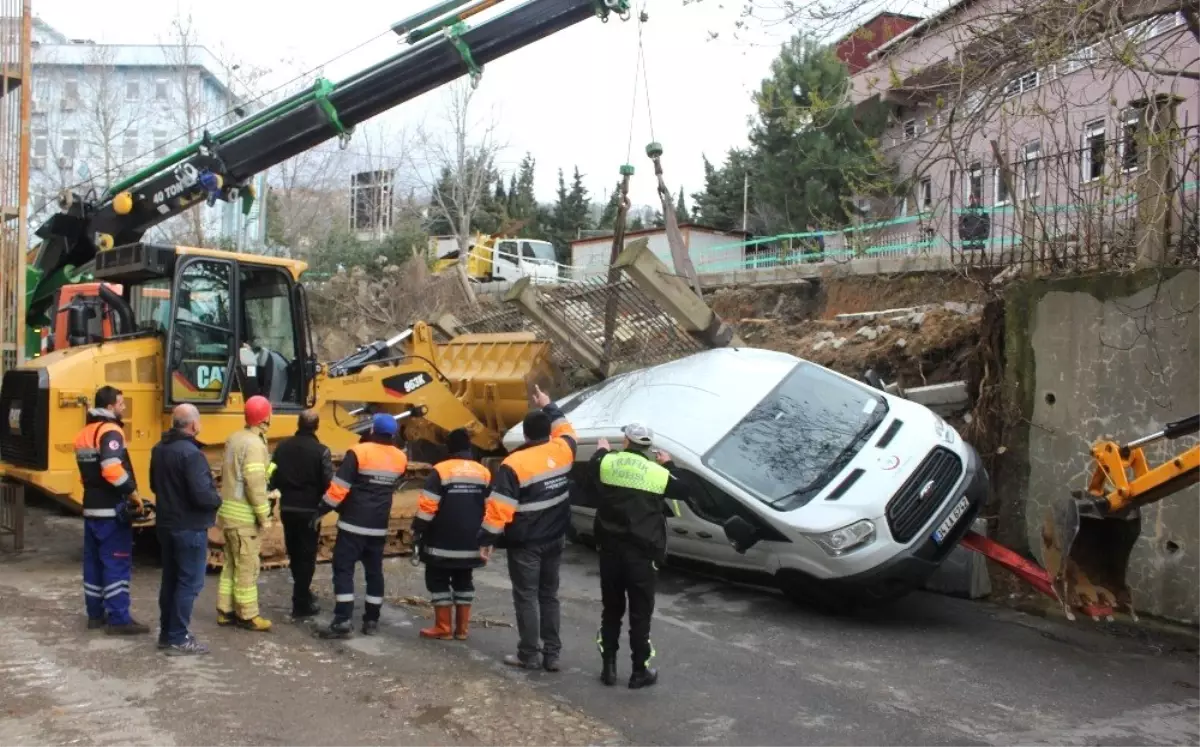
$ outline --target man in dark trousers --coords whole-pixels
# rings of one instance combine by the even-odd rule
[[[505,664],[526,669],[542,668],[557,673],[562,644],[560,636],[559,573],[570,518],[569,477],[577,449],[575,432],[563,413],[540,388],[535,387],[534,402],[537,408],[526,415],[523,422],[525,443],[507,456],[495,475],[487,501],[480,539],[480,555],[489,560],[493,546],[505,546],[519,637],[517,654],[504,657]]]
[[[320,610],[312,594],[311,583],[315,570],[319,531],[312,523],[322,497],[328,489],[333,477],[333,469],[330,449],[318,440],[319,414],[312,409],[300,413],[297,434],[278,445],[272,459],[271,487],[280,491],[280,508],[285,540],[293,582],[292,618],[300,619],[316,616]]]
[[[193,404],[180,404],[172,412],[172,427],[152,450],[150,460],[150,485],[156,499],[157,509],[156,529],[161,549],[162,571],[159,601],[161,619],[158,646],[171,656],[208,654],[209,648],[194,638],[188,629],[195,600],[203,588],[207,563],[207,532],[214,524],[221,500],[208,462],[197,439],[200,428],[200,414]]]
[[[674,466],[668,452],[652,450],[653,431],[641,423],[631,423],[622,430],[625,436],[623,451],[613,452],[607,440],[601,438],[590,462],[590,478],[599,495],[594,523],[594,534],[600,554],[602,609],[601,627],[597,640],[602,657],[602,682],[610,686],[616,683],[616,661],[621,627],[628,600],[630,649],[633,668],[627,687],[636,689],[657,683],[657,671],[648,665],[654,654],[650,639],[657,570],[666,558],[667,540],[666,535],[665,500],[687,500],[687,489],[672,473]]]
[[[328,628],[320,633],[322,638],[348,638],[352,632],[351,620],[355,604],[354,581],[356,564],[362,563],[366,585],[362,632],[366,635],[377,635],[385,587],[385,579],[382,564],[394,491],[402,480],[408,463],[406,454],[394,445],[397,429],[395,417],[384,413],[373,415],[371,430],[366,439],[349,448],[312,520],[312,527],[317,528],[325,512],[338,511],[337,534],[332,560],[335,603],[333,618]]]
[[[74,442],[74,451],[83,489],[84,542],[83,555],[83,584],[89,629],[103,629],[110,634],[145,634],[150,629],[130,616],[130,590],[133,540],[132,519],[143,513],[143,502],[139,496],[134,473],[126,447],[122,417],[126,407],[123,392],[111,386],[102,386],[96,391],[92,408],[87,411],[85,427],[78,433]]]
[[[435,614],[434,626],[420,630],[420,637],[443,640],[453,639],[464,640],[468,637],[470,613],[474,596],[473,569],[484,565],[479,550],[479,533],[491,476],[490,471],[473,456],[469,431],[461,428],[449,432],[447,439],[448,458],[437,463],[426,481],[418,502],[418,512],[412,524],[414,543],[425,566],[425,579]],[[453,627],[451,617],[451,607],[454,611]]]

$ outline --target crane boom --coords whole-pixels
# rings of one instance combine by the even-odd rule
[[[260,111],[215,134],[205,133],[200,140],[156,162],[111,187],[93,201],[72,194],[59,201],[62,209],[36,230],[43,242],[35,264],[43,279],[50,280],[61,269],[90,262],[99,250],[139,241],[148,229],[202,202],[241,202],[247,212],[254,198],[248,182],[256,174],[331,139],[348,136],[356,125],[466,74],[479,76],[482,66],[595,15],[606,21],[612,11],[627,17],[629,0],[531,0],[469,29],[462,20],[475,12],[471,7],[408,36],[414,43],[399,53],[336,84],[319,78],[312,88]],[[468,2],[441,4],[443,11]],[[482,0],[481,5],[492,6],[497,0]]]

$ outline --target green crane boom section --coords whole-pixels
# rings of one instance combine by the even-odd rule
[[[29,325],[42,325],[57,288],[71,281],[71,270],[91,261],[100,249],[138,242],[148,229],[201,203],[240,202],[247,213],[254,197],[250,182],[256,174],[331,139],[348,136],[357,124],[465,75],[479,76],[483,65],[596,15],[606,22],[613,11],[628,18],[628,0],[532,0],[470,28],[463,20],[499,0],[475,0],[474,4],[412,32],[410,21],[393,26],[397,34],[406,33],[412,46],[336,84],[321,78],[308,90],[266,108],[215,134],[205,132],[202,138],[113,185],[93,201],[75,195],[35,232],[42,241],[32,271],[38,287],[29,296]],[[422,23],[443,12],[468,4],[448,2],[412,17]]]

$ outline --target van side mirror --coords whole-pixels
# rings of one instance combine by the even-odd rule
[[[726,537],[737,552],[744,555],[759,539],[755,527],[742,517],[735,515],[725,521],[723,526]]]

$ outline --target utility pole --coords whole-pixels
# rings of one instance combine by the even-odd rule
[[[747,234],[748,220],[748,198],[749,176],[748,169],[744,173],[743,202],[743,213],[742,232]]]

